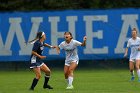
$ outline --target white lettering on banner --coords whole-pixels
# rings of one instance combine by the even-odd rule
[[[13,40],[13,39],[16,33],[17,39],[18,41],[21,49],[19,55],[29,55],[31,54],[31,50],[32,46],[31,44],[27,44],[26,46],[25,41],[25,40],[22,29],[21,30],[21,25],[19,24],[23,21],[22,20],[21,18],[9,18],[10,27],[9,30],[6,40],[5,45],[3,43],[1,35],[0,36],[0,44],[3,46],[0,46],[0,55],[4,56],[8,55],[12,55],[12,51],[10,50]],[[41,21],[42,23],[42,18],[32,18],[33,26],[32,25],[32,30],[30,32],[29,40],[33,39],[34,38],[36,34],[35,34],[38,30],[40,23]]]
[[[105,14],[104,16],[84,16],[84,20],[86,23],[86,35],[88,38],[87,39],[86,48],[84,49],[84,53],[87,54],[107,54],[108,52],[108,48],[109,47],[105,46],[102,48],[93,48],[94,43],[93,38],[103,39],[103,31],[101,30],[96,31],[98,32],[93,32],[93,22],[95,21],[99,21],[108,22],[108,18]]]
[[[129,27],[131,28],[135,28],[134,27],[138,30],[138,35],[139,33],[139,31],[138,26],[136,22],[138,19],[138,15],[122,15],[123,25],[122,26],[121,33],[120,33],[118,41],[117,46],[115,49],[115,54],[118,54],[126,52],[125,51],[124,45],[127,40],[128,40],[127,35]]]
[[[28,41],[33,40],[35,37],[37,32],[38,32],[41,22],[43,22],[43,18],[41,17],[33,17],[31,18],[32,26],[29,36]],[[21,49],[19,55],[30,55],[31,54],[32,46],[34,45],[30,44],[24,44],[24,46],[20,45]]]
[[[58,31],[58,22],[60,22],[60,17],[56,16],[57,17],[49,17],[49,21],[51,24],[51,44],[54,45],[58,45],[58,38],[64,38],[64,32],[65,32],[67,31],[59,32]],[[77,16],[68,16],[67,15],[66,20],[68,23],[68,31],[69,31],[73,34],[73,38],[75,38],[75,23],[77,20]],[[56,51],[54,49],[50,49],[52,50],[49,50],[49,54],[56,54]]]
[[[0,56],[10,56],[12,55],[12,51],[11,49],[13,42],[14,37],[16,36],[19,44],[20,49],[19,50],[19,54],[16,55],[29,55],[31,54],[31,50],[33,45],[29,44],[26,44],[25,41],[24,33],[26,33],[26,31],[23,31],[21,24],[22,22],[22,18],[20,17],[15,17],[13,18],[9,18],[9,24],[10,24],[8,33],[7,34],[5,42],[3,41],[2,34],[1,35],[2,31],[0,33]],[[103,35],[103,29],[96,31],[93,30],[93,26],[95,21],[100,21],[104,23],[107,23],[108,21],[108,16],[106,15],[91,15],[89,16],[87,15],[83,16],[83,19],[85,23],[85,32],[87,37],[87,44],[84,50],[84,54],[108,54],[108,47],[110,46],[106,46],[104,45],[99,48],[94,48],[94,42],[93,38],[98,38],[96,39],[101,40],[104,38]],[[127,36],[128,30],[129,32],[129,27],[132,28],[136,27],[137,30],[139,35],[139,30],[137,22],[139,14],[128,14],[126,15],[122,15],[122,22],[123,20],[122,26],[116,47],[113,51],[116,53],[114,54],[120,54],[124,53],[125,48],[124,47],[125,42],[128,40]],[[58,45],[58,39],[64,37],[64,32],[66,32],[67,31],[59,31],[58,26],[64,24],[59,24],[61,16],[51,16],[49,17],[48,18],[48,22],[50,22],[51,34],[51,43],[49,44],[54,45]],[[34,39],[38,30],[39,30],[40,25],[43,21],[43,17],[31,17],[32,26],[29,34],[28,41]],[[68,31],[70,31],[73,35],[74,39],[76,36],[75,37],[76,31],[76,23],[78,20],[77,16],[66,16],[66,22],[68,23],[67,30]],[[52,50],[49,50],[49,54],[56,54],[56,52],[53,48]]]

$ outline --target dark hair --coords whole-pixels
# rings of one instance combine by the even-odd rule
[[[42,33],[44,32],[38,32],[36,36],[36,38],[37,38],[41,39],[42,37]]]
[[[36,41],[41,39],[42,37],[42,33],[44,32],[39,31],[41,32],[37,32],[37,34],[35,38],[35,39],[32,40],[27,43],[32,43]]]
[[[137,29],[135,28],[133,28],[132,31],[136,31],[137,34]]]
[[[70,39],[74,38],[73,37],[71,32],[65,32],[64,35],[67,33],[69,33],[72,38]]]

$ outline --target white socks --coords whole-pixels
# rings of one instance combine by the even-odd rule
[[[73,81],[73,77],[69,76],[71,77],[68,77],[68,85],[70,85],[71,86]]]

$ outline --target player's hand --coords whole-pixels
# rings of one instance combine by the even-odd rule
[[[57,47],[55,46],[50,47],[53,48],[53,49]]]
[[[87,40],[87,36],[84,36],[83,39],[83,41],[86,41]]]
[[[124,56],[125,59],[127,57],[127,53],[125,53]]]
[[[57,54],[60,54],[60,48],[57,46],[55,46]]]
[[[40,59],[45,59],[47,57],[45,56],[40,56]]]
[[[140,48],[138,48],[138,51],[140,51]]]
[[[57,54],[60,54],[60,50],[56,49],[58,50],[56,50]]]

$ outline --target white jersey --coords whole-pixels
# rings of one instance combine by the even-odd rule
[[[73,40],[73,38],[69,44],[65,41],[62,42],[59,46],[60,49],[64,49],[66,54],[66,57],[65,62],[72,61],[76,60],[79,61],[79,58],[77,52],[77,46],[81,46],[82,43],[76,40]]]
[[[130,61],[133,60],[140,59],[140,51],[138,51],[138,49],[140,46],[140,38],[138,37],[137,36],[135,40],[132,38],[129,39],[127,45],[128,49],[130,47],[131,48]]]

